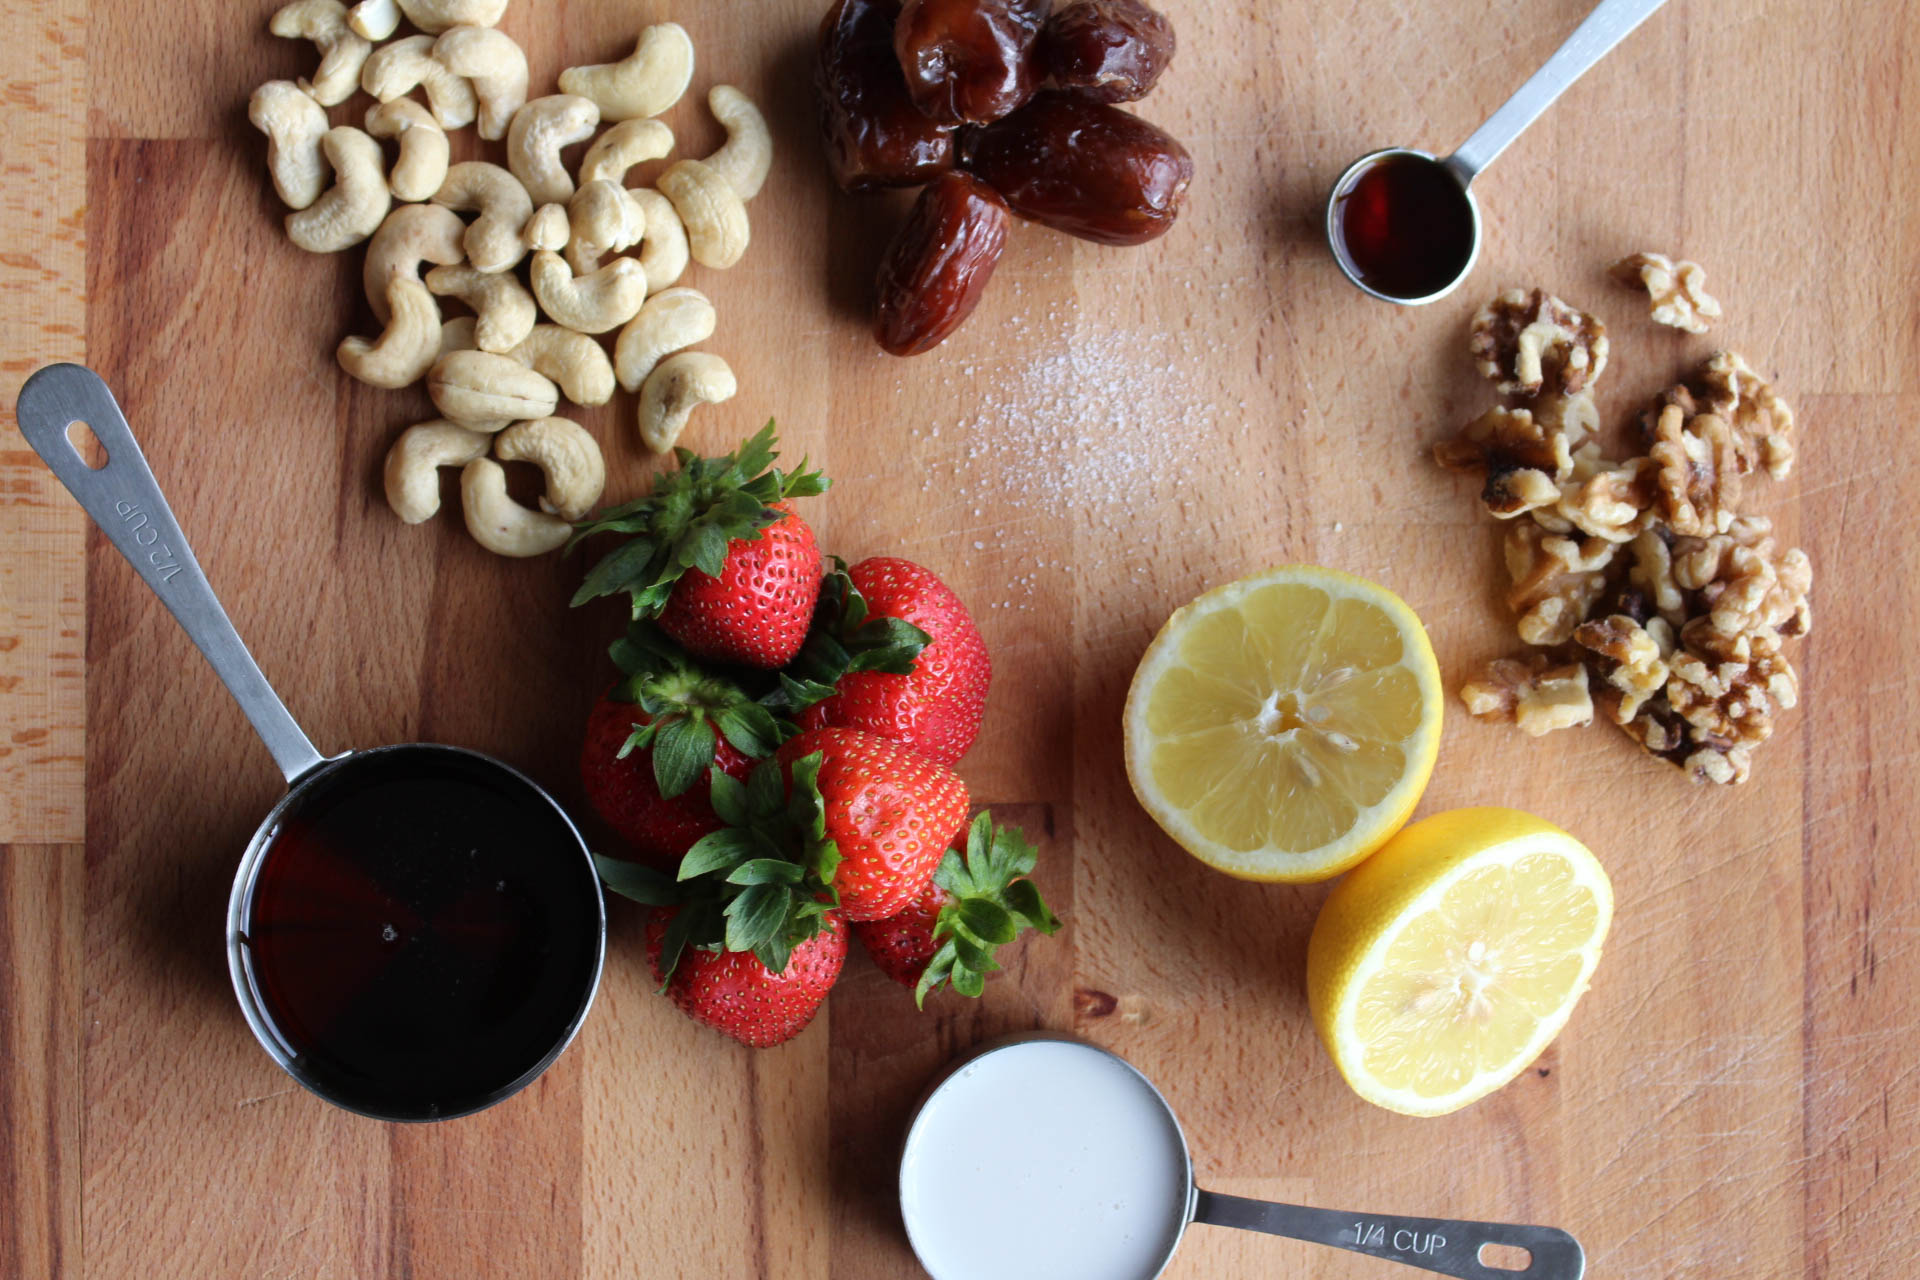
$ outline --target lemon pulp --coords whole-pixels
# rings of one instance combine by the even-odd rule
[[[1431,772],[1441,717],[1440,679],[1423,629],[1410,609],[1383,586],[1314,566],[1287,566],[1215,589],[1175,613],[1155,639],[1136,674],[1126,713],[1128,770],[1138,797],[1163,828],[1193,854],[1221,869],[1250,878],[1300,880],[1330,877],[1369,853],[1405,821]]]

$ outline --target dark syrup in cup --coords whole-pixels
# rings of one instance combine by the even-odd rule
[[[438,1119],[477,1110],[511,1093],[546,1066],[568,1042],[597,980],[602,924],[590,868],[564,815],[516,773],[466,752],[396,747],[349,756],[312,781],[272,829],[246,904],[241,966],[271,1047],[296,1078],[338,1104],[386,1119]]]
[[[1465,190],[1440,162],[1412,153],[1389,153],[1367,165],[1336,198],[1335,218],[1341,247],[1358,281],[1375,292],[1399,300],[1423,299],[1444,291],[1462,275],[1473,257],[1476,235],[1474,214]]]

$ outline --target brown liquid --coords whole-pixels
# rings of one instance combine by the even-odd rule
[[[314,783],[274,830],[248,901],[244,968],[254,995],[292,1057],[293,1074],[341,1105],[391,1119],[432,1119],[471,1111],[497,1100],[550,1060],[574,1023],[597,972],[602,924],[591,870],[566,819],[530,785],[498,766],[461,752],[400,748],[350,757]]]
[[[1349,262],[1364,285],[1397,299],[1421,299],[1444,290],[1467,266],[1474,244],[1473,214],[1462,186],[1435,161],[1408,155],[1388,155],[1365,169],[1336,203],[1336,220]]]

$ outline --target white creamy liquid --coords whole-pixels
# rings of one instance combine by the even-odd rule
[[[1146,1280],[1160,1269],[1184,1225],[1188,1189],[1185,1143],[1170,1113],[1153,1089],[1126,1064],[1088,1045],[1040,1039],[989,1052],[941,1084],[910,1131],[902,1163],[902,1212],[915,1252],[935,1280]]]

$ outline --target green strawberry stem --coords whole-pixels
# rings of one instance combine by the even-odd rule
[[[965,851],[948,849],[934,873],[934,884],[948,896],[933,925],[932,938],[939,944],[914,989],[916,1005],[923,1007],[925,996],[945,983],[969,998],[982,995],[985,974],[1000,967],[993,954],[996,947],[1009,943],[1026,927],[1047,935],[1056,932],[1060,924],[1028,877],[1037,862],[1037,850],[1018,827],[996,827],[989,812],[982,810],[969,827]]]
[[[743,755],[754,759],[768,757],[795,728],[777,722],[772,712],[754,700],[732,680],[703,670],[649,621],[642,619],[631,624],[628,634],[610,646],[610,655],[625,677],[612,693],[615,701],[633,702],[647,715],[647,723],[638,723],[617,754],[623,759],[635,750],[650,750],[655,780],[663,797],[672,798],[685,792],[716,763],[717,734]]]
[[[578,525],[570,546],[602,532],[630,535],[628,540],[601,558],[587,573],[571,603],[576,607],[594,599],[624,592],[630,596],[635,619],[658,616],[677,582],[689,568],[720,578],[731,541],[758,541],[764,530],[782,517],[772,505],[787,498],[823,494],[831,481],[802,461],[800,469],[790,474],[771,466],[777,457],[775,424],[771,422],[732,453],[713,458],[700,457],[685,449],[675,451],[681,469],[658,477],[651,494],[601,512]]]

